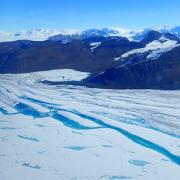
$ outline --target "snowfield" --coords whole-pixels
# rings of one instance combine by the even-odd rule
[[[92,52],[93,53],[95,49],[101,45],[101,42],[92,42],[94,43],[90,43],[91,48],[90,48]]]
[[[0,179],[5,180],[51,180],[67,180],[71,179],[76,180],[130,179],[145,180],[150,180],[154,179],[163,180],[167,179],[176,180],[180,180],[180,91],[135,90],[121,90],[91,89],[84,87],[65,85],[53,86],[45,84],[39,83],[39,81],[46,80],[52,81],[75,80],[80,80],[88,76],[90,73],[79,72],[72,70],[57,70],[51,71],[15,75],[9,74],[0,74]]]
[[[162,37],[161,36],[160,40],[155,40],[145,46],[144,48],[134,49],[122,55],[121,56],[121,57],[114,58],[114,60],[117,60],[115,61],[122,59],[122,58],[126,58],[134,54],[142,54],[147,52],[151,52],[150,53],[147,57],[147,59],[157,59],[164,53],[170,51],[176,47],[180,46],[180,44],[177,44],[177,41],[172,40]]]

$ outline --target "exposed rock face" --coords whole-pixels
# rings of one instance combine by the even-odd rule
[[[180,89],[180,47],[177,47],[171,51],[164,54],[158,59],[154,60],[148,60],[138,64],[130,64],[116,68],[109,69],[102,74],[95,77],[91,77],[86,79],[85,81],[88,86],[93,87],[107,88],[130,89]]]
[[[120,63],[114,61],[114,57],[118,56],[134,48],[138,48],[142,47],[142,43],[132,42],[128,41],[126,38],[118,37],[97,37],[81,40],[76,40],[62,45],[61,41],[45,41],[41,42],[27,41],[18,41],[12,42],[0,43],[0,73],[21,73],[37,71],[56,69],[61,69],[65,68],[72,69],[89,72],[98,72],[103,71]],[[101,42],[100,46],[95,47],[92,52],[92,47],[90,44],[96,42]]]

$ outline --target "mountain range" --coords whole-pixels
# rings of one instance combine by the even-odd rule
[[[9,42],[0,42],[0,73],[23,73],[55,69],[73,69],[86,72],[90,72],[91,76],[81,81],[81,84],[91,87],[105,88],[132,89],[180,89],[180,27],[170,28],[165,27],[161,28],[151,28],[138,31],[108,28],[98,29],[90,29],[81,31],[77,30],[67,30],[61,31],[37,29],[14,34],[10,37],[17,37],[14,39],[9,38]],[[1,34],[0,39],[3,41],[2,37],[7,38]]]
[[[78,29],[60,29],[62,30],[54,29],[46,29],[38,28],[20,31],[18,32],[10,32],[0,31],[0,42],[7,42],[19,40],[25,40],[40,41],[49,40],[47,39],[54,40],[61,40],[66,41],[64,42],[70,41],[73,39],[82,39],[91,37],[95,37],[99,36],[103,37],[116,36],[120,36],[129,38],[131,40],[140,40],[144,34],[150,31],[154,30],[160,32],[168,32],[180,37],[180,26],[172,27],[167,26],[164,26],[160,27],[151,28],[143,29],[135,29],[115,28],[106,28],[96,29],[98,28],[82,30]]]

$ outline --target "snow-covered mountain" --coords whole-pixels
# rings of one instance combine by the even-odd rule
[[[178,27],[175,27],[171,29],[170,28],[170,32],[178,36],[179,38],[180,36],[180,26],[176,26]]]
[[[122,28],[107,28],[97,29],[97,28],[81,30],[79,29],[64,29],[60,30],[54,29],[47,29],[37,28],[35,29],[25,30],[18,32],[8,32],[0,31],[0,42],[6,42],[20,40],[24,40],[43,41],[48,39],[53,40],[62,40],[65,42],[72,41],[70,40],[77,39],[82,39],[92,37],[101,37],[120,36],[130,38],[134,36],[139,32],[143,30],[133,30]]]
[[[122,28],[104,28],[100,29],[96,28],[82,30],[78,29],[60,29],[62,30],[54,29],[47,29],[37,28],[28,30],[24,30],[19,32],[8,32],[0,31],[0,42],[14,41],[19,40],[31,40],[35,41],[54,40],[61,40],[64,42],[68,42],[73,40],[74,39],[83,39],[91,37],[102,37],[119,36],[126,37],[130,40],[134,40],[139,41],[143,39],[144,37],[148,32],[153,30],[165,33],[166,32],[168,32],[180,37],[180,26],[175,27],[164,26],[160,27],[150,28],[137,30]]]
[[[110,68],[102,73],[97,74],[93,77],[85,80],[85,84],[87,84],[91,87],[98,87],[130,89],[180,89],[180,54],[180,39],[174,35],[169,33],[161,33],[157,31],[151,31],[144,36],[144,39],[139,42],[139,47],[131,49],[131,50],[124,53],[119,52],[119,56],[114,57],[114,61],[118,63],[114,68]],[[141,47],[140,45],[144,45]]]
[[[93,37],[104,37],[119,36],[126,37],[130,39],[131,39],[132,36],[136,35],[137,32],[131,30],[119,28],[105,28],[101,29],[90,29],[79,31],[78,33],[72,34],[60,34],[53,36],[52,36],[47,39],[54,41],[63,41],[61,42],[65,43],[69,42],[75,39],[78,40],[80,40]]]
[[[169,33],[174,35],[178,37],[180,37],[180,26],[175,27],[163,26],[162,27],[150,28],[143,29],[135,32],[131,37],[133,40],[140,41],[145,38],[146,35],[151,31],[156,31],[162,33]]]
[[[176,47],[180,46],[180,39],[174,35],[169,33],[160,33],[156,31],[150,31],[141,42],[145,42],[146,43],[145,47],[136,49],[134,49],[125,53],[126,54],[121,55],[121,59],[136,55],[141,56],[139,55],[147,54],[146,58],[149,59],[156,59],[162,55],[162,54],[171,50],[175,48]]]
[[[68,35],[75,34],[79,32],[79,30],[71,29],[58,30],[56,29],[47,29],[37,28],[35,29],[25,30],[18,32],[8,32],[0,31],[0,42],[6,42],[20,40],[25,40],[42,41],[46,40],[51,36],[53,36],[59,34]]]

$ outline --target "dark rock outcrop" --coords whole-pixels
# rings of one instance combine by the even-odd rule
[[[106,70],[103,74],[92,76],[84,80],[87,86],[92,87],[106,88],[129,89],[180,89],[180,47],[177,47],[171,51],[167,52],[161,56],[157,59],[153,60],[147,60],[143,62],[135,64],[128,64],[124,66],[117,67]]]
[[[41,42],[27,41],[18,41],[12,42],[0,43],[0,73],[22,73],[38,71],[57,69],[61,69],[65,68],[72,69],[89,72],[100,72],[105,70],[108,68],[116,66],[120,62],[115,62],[114,58],[132,49],[142,47],[142,43],[132,42],[128,41],[126,38],[118,37],[95,37],[82,40],[76,40],[62,45],[61,41],[45,41]],[[92,47],[90,43],[99,41],[101,42],[101,45],[96,48],[92,51]]]

